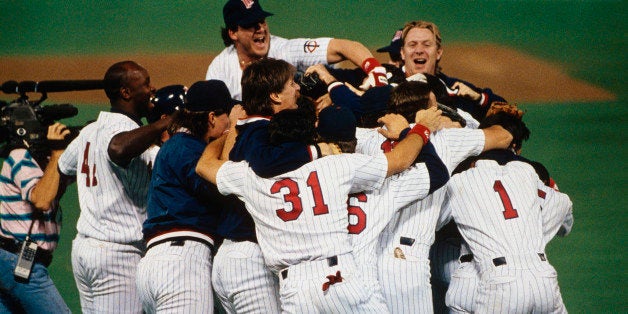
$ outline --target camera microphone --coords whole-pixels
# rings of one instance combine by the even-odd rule
[[[58,92],[79,91],[103,89],[104,88],[104,84],[102,80],[53,80],[49,81],[43,81],[39,82],[31,81],[24,81],[20,82],[12,81],[7,81],[2,84],[2,92],[9,94],[16,94],[32,92],[38,92],[42,93],[51,92]]]
[[[12,81],[7,81],[2,84],[1,89],[3,93],[8,94],[18,93],[18,82],[16,81],[10,80]]]

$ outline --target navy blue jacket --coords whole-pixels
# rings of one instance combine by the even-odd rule
[[[196,165],[207,144],[202,140],[185,133],[176,133],[167,141],[163,145],[157,155],[152,174],[148,196],[147,218],[143,225],[144,238],[148,240],[158,234],[171,230],[187,230],[196,231],[211,236],[215,235],[221,213],[223,209],[225,197],[218,192],[216,187],[198,176],[195,171]]]

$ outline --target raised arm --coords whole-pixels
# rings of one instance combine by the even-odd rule
[[[151,146],[154,142],[168,126],[171,122],[175,114],[174,114],[165,118],[133,130],[119,133],[114,136],[110,142],[108,148],[108,153],[111,160],[118,165],[122,167],[126,167],[132,159],[138,156]]]
[[[215,185],[217,181],[216,180],[217,174],[220,167],[228,160],[223,160],[219,159],[222,153],[224,145],[228,135],[224,135],[219,138],[214,140],[208,144],[200,158],[197,164],[196,168],[196,172],[199,176]]]
[[[442,112],[435,107],[418,111],[415,118],[416,124],[408,133],[406,136],[392,151],[385,153],[388,163],[388,167],[387,176],[391,176],[404,170],[414,163],[422,148],[428,142],[431,132],[439,129],[440,115]],[[385,124],[392,119],[398,119],[397,115],[387,114],[378,121]],[[382,135],[386,135],[384,131]]]
[[[511,143],[513,139],[513,135],[501,126],[499,125],[493,125],[483,129],[485,137],[485,143],[483,151],[486,151],[496,149],[505,149],[509,148]]]
[[[43,173],[43,175],[32,189],[30,197],[31,202],[38,210],[45,211],[50,209],[52,204],[58,193],[59,189],[61,176],[58,167],[58,160],[65,149],[52,149],[50,159]],[[49,126],[47,137],[49,141],[61,141],[71,132],[64,124],[56,123]]]

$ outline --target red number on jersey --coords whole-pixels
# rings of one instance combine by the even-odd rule
[[[328,206],[324,202],[317,173],[316,171],[312,171],[308,177],[307,184],[311,189],[314,199],[315,205],[313,208],[314,215],[328,214],[329,210]]]
[[[496,180],[494,184],[493,188],[499,195],[501,200],[504,207],[503,215],[505,219],[510,219],[518,217],[518,213],[516,209],[514,209],[509,196],[502,183],[500,180]]]
[[[94,164],[91,173],[90,171],[90,167],[88,161],[89,154],[90,142],[87,142],[86,145],[84,152],[82,165],[81,168],[81,173],[85,173],[86,175],[86,185],[87,187],[96,186],[98,182],[96,176],[96,165]]]
[[[283,208],[276,210],[276,215],[284,221],[291,221],[297,219],[303,211],[299,188],[296,182],[291,179],[283,179],[276,182],[271,186],[270,194],[275,194],[280,192],[282,188],[288,188],[288,193],[284,195],[284,202],[292,204],[293,210],[288,211]],[[313,198],[315,203],[313,209],[314,215],[320,215],[329,213],[329,209],[325,202],[321,190],[316,170],[309,174],[307,181],[306,181],[312,192]]]
[[[358,234],[362,232],[366,227],[366,221],[367,217],[365,212],[361,207],[353,205],[349,205],[350,198],[355,198],[359,202],[363,203],[367,201],[367,196],[362,191],[361,193],[351,194],[347,202],[348,208],[348,215],[357,217],[357,224],[351,224],[350,222],[347,228],[349,234]]]
[[[287,211],[283,208],[276,210],[276,213],[278,217],[285,221],[291,221],[297,219],[300,215],[302,211],[302,207],[301,200],[299,196],[299,190],[298,186],[296,182],[290,179],[284,179],[274,183],[271,188],[270,192],[273,194],[279,193],[281,189],[285,187],[288,189],[288,193],[284,195],[284,202],[292,204],[292,211]]]

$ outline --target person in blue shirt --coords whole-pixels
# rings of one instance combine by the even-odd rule
[[[218,193],[214,185],[209,184],[195,173],[195,167],[207,144],[227,132],[230,125],[229,113],[235,103],[223,81],[209,80],[196,82],[189,88],[184,108],[174,115],[173,121],[168,130],[171,135],[170,139],[163,144],[156,157],[148,194],[147,218],[143,225],[144,238],[147,244],[147,252],[138,265],[137,284],[144,310],[149,313],[158,312],[165,309],[188,313],[203,313],[213,311],[214,304],[213,293],[211,286],[212,251],[217,239],[216,232],[224,205],[224,197]]]

